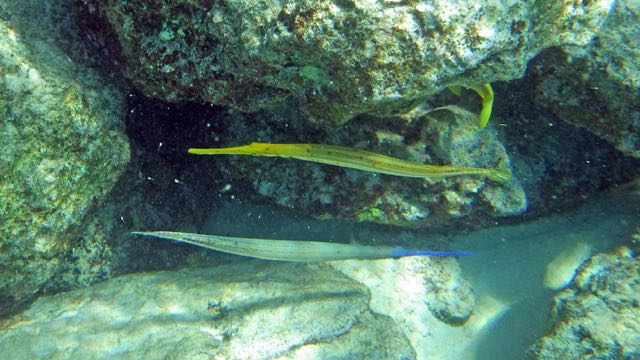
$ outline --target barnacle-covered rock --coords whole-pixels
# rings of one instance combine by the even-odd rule
[[[590,46],[558,48],[546,51],[530,65],[531,78],[536,90],[536,100],[540,105],[549,109],[563,120],[586,129],[608,141],[625,154],[640,158],[640,48],[637,43],[640,36],[640,4],[636,1],[617,1],[606,22]]]
[[[0,234],[0,316],[8,314],[42,291],[47,282],[65,266],[67,254],[74,250],[74,241],[81,231],[84,217],[111,188],[129,160],[129,149],[122,125],[124,98],[120,89],[105,80],[76,56],[85,52],[79,31],[70,19],[73,13],[71,2],[61,1],[45,6],[39,1],[0,1],[0,113],[2,117],[0,124]],[[94,253],[102,251],[100,242],[89,245],[88,252]]]
[[[250,111],[270,107],[288,97],[294,99],[311,119],[323,124],[342,124],[357,114],[368,113],[386,115],[402,113],[429,96],[454,83],[475,84],[521,77],[528,61],[542,49],[559,45],[585,45],[607,16],[612,0],[585,1],[551,0],[530,2],[480,1],[471,6],[464,2],[418,1],[383,1],[305,0],[292,2],[231,0],[225,1],[145,1],[141,0],[109,1],[83,0],[86,15],[107,19],[116,35],[126,63],[126,74],[146,95],[170,101],[186,100],[224,105]]]
[[[571,286],[557,295],[553,302],[550,321],[553,327],[551,331],[532,346],[527,355],[532,359],[577,359],[587,357],[601,359],[622,359],[639,357],[640,351],[640,261],[622,250],[615,254],[600,254],[593,257],[584,264],[575,277]]]

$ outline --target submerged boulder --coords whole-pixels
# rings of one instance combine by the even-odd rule
[[[241,359],[293,358],[320,359],[329,357],[352,358],[371,353],[377,359],[413,359],[415,353],[403,332],[389,317],[372,312],[369,308],[370,295],[366,287],[333,270],[329,266],[255,261],[244,261],[212,268],[190,268],[178,271],[127,275],[84,289],[41,298],[27,311],[6,321],[0,329],[0,357],[16,359],[45,359],[53,357],[63,359],[117,357],[123,359],[155,359],[159,358],[192,359],[207,359],[212,358]]]
[[[619,254],[600,254],[593,257],[583,264],[574,278],[571,287],[557,294],[553,302],[551,316],[552,330],[531,347],[527,355],[531,359],[577,359],[586,357],[600,359],[626,359],[637,358],[640,354],[640,261],[624,251]]]
[[[181,270],[125,275],[82,289],[40,298],[26,311],[0,323],[0,358],[25,359],[61,359],[118,357],[124,359],[150,359],[171,357],[177,359],[296,359],[356,358],[391,359],[427,358],[436,354],[445,358],[458,358],[473,346],[476,337],[482,330],[474,319],[475,297],[468,282],[463,278],[455,258],[411,257],[399,259],[336,261],[324,264],[243,261],[207,268],[186,268]]]
[[[557,48],[545,52],[530,65],[531,78],[535,88],[536,100],[540,105],[549,109],[563,120],[586,129],[606,140],[628,156],[640,157],[640,48],[637,43],[640,36],[640,4],[636,1],[618,0],[601,30],[589,46]]]
[[[41,1],[0,1],[0,113],[3,117],[0,123],[0,239],[0,316],[10,313],[43,290],[47,283],[63,267],[76,236],[81,232],[84,217],[110,189],[127,164],[129,157],[128,142],[123,132],[124,97],[120,89],[110,84],[83,61],[76,61],[78,53],[85,53],[79,31],[74,25],[71,1],[53,2],[46,7]],[[100,252],[98,246],[88,252]]]
[[[501,314],[488,314],[481,300],[477,307],[476,297],[468,281],[462,276],[462,272],[456,260],[452,258],[413,257],[397,260],[361,261],[337,261],[329,263],[335,269],[363,284],[369,289],[371,295],[370,306],[373,311],[391,317],[406,335],[416,352],[418,359],[454,359],[471,358],[478,335],[486,328],[486,324],[478,325],[479,321],[485,323]]]
[[[614,0],[584,1],[553,0],[529,2],[482,1],[470,6],[466,2],[310,0],[291,2],[234,0],[230,1],[108,1],[84,0],[87,15],[106,19],[115,33],[126,65],[127,76],[148,96],[171,101],[187,100],[223,105],[246,111],[268,108],[288,97],[294,99],[311,119],[326,125],[342,124],[357,114],[391,115],[404,112],[438,91],[453,83],[468,84],[520,78],[529,60],[544,48],[562,45],[585,45],[606,17]]]

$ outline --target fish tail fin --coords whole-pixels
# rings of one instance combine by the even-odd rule
[[[491,180],[496,181],[502,183],[506,183],[512,180],[512,174],[510,169],[508,168],[493,168],[495,169],[490,169],[490,171],[487,176]]]
[[[489,83],[484,83],[474,88],[474,89],[482,99],[482,107],[481,112],[479,116],[479,124],[481,128],[485,128],[489,121],[492,111],[493,104],[494,98],[494,91]]]

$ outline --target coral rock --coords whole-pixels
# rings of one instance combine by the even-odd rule
[[[70,2],[61,1],[46,7],[39,1],[2,1],[0,9],[0,112],[3,117],[0,127],[0,262],[0,316],[10,313],[17,306],[22,305],[43,289],[48,281],[63,267],[75,236],[80,232],[83,219],[93,205],[108,192],[124,169],[129,159],[129,148],[121,121],[124,113],[124,98],[122,93],[85,64],[74,60],[76,52],[82,47],[79,32],[68,19],[71,8]]]
[[[584,264],[574,279],[571,287],[556,296],[553,303],[551,321],[554,325],[550,333],[539,340],[528,352],[528,357],[532,359],[575,359],[584,358],[607,359],[626,359],[637,358],[640,354],[640,261],[636,258],[618,255],[600,254],[593,257]]]
[[[230,1],[108,1],[84,0],[84,5],[99,8],[114,30],[126,61],[128,75],[146,95],[171,101],[186,100],[224,105],[248,111],[269,107],[287,97],[295,99],[312,119],[324,124],[341,124],[360,113],[396,114],[452,83],[474,83],[514,79],[522,76],[527,62],[541,50],[555,45],[585,45],[605,19],[613,1],[605,0],[583,2],[549,0],[532,2],[480,1],[471,6],[465,2],[417,1],[362,1],[308,0],[291,2],[234,0]]]

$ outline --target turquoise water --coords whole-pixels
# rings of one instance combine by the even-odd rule
[[[546,265],[564,250],[573,248],[580,243],[589,244],[592,253],[607,252],[626,243],[638,221],[637,215],[640,210],[640,197],[623,190],[602,195],[588,201],[578,208],[516,225],[508,225],[456,235],[449,235],[424,231],[411,231],[364,224],[359,225],[346,222],[317,220],[273,206],[253,204],[241,201],[227,201],[211,213],[202,232],[235,236],[309,240],[379,242],[393,242],[393,237],[400,237],[405,246],[416,248],[428,248],[446,243],[449,248],[474,252],[474,256],[459,259],[464,277],[470,280],[477,297],[489,295],[504,304],[504,309],[493,317],[469,344],[469,351],[464,354],[476,359],[518,359],[528,349],[535,340],[546,333],[548,326],[548,314],[555,291],[545,288],[543,282]]]
[[[488,293],[510,304],[509,310],[499,317],[479,341],[478,348],[479,359],[501,359],[517,358],[539,337],[548,329],[547,318],[551,300],[556,292],[543,287],[543,281],[546,265],[564,250],[573,248],[579,243],[589,244],[592,253],[606,252],[626,243],[636,224],[640,203],[638,198],[630,197],[628,193],[606,194],[590,201],[578,209],[519,225],[483,230],[467,235],[453,237],[455,246],[468,248],[478,255],[460,262],[462,267],[478,294]]]

